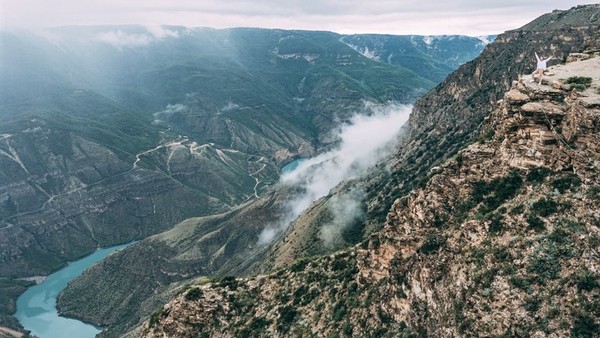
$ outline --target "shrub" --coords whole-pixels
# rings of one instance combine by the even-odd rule
[[[519,276],[513,276],[509,278],[509,280],[510,284],[517,288],[521,289],[527,292],[528,293],[532,293],[533,291],[529,280],[526,279]]]
[[[575,77],[570,77],[566,79],[564,83],[571,85],[572,88],[578,91],[582,91],[590,87],[592,82],[592,78],[588,77],[574,76]]]
[[[525,209],[525,206],[523,204],[519,204],[510,210],[509,213],[511,215],[518,215],[523,213]]]
[[[515,196],[522,185],[523,180],[518,172],[513,170],[505,177],[495,179],[489,182],[481,181],[475,182],[472,192],[472,199],[475,204],[482,202],[483,204],[482,208],[480,209],[481,213],[485,214],[494,210],[507,200]]]
[[[564,229],[560,228],[556,228],[548,235],[547,239],[553,243],[551,244],[560,256],[570,258],[572,255],[572,251],[570,247],[573,245],[573,240],[572,240],[569,232]]]
[[[492,234],[498,234],[502,233],[504,227],[502,215],[494,215],[490,223],[489,228],[489,232]]]
[[[591,291],[594,289],[600,288],[600,281],[599,283],[600,276],[586,269],[577,273],[575,276],[575,283],[580,291]]]
[[[560,261],[555,253],[553,249],[546,248],[538,250],[536,252],[530,261],[528,266],[527,271],[533,274],[533,280],[540,284],[544,284],[546,281],[558,278],[560,272],[562,268]]]
[[[335,311],[333,318],[334,321],[337,322],[341,321],[344,317],[346,315],[347,311],[345,306],[338,307]]]
[[[550,198],[546,199],[547,198],[543,198],[533,203],[531,207],[531,211],[543,217],[546,217],[558,211],[558,203],[554,201],[554,200]]]
[[[291,325],[295,319],[297,312],[295,309],[290,306],[284,306],[279,308],[279,312],[278,310],[280,316],[278,320],[278,327],[280,331],[285,332],[289,329],[289,325]]]
[[[559,227],[570,231],[571,232],[579,233],[583,233],[586,231],[584,226],[577,221],[578,220],[573,220],[566,218],[563,218],[556,220],[555,224]]]
[[[551,170],[545,167],[536,167],[529,171],[526,176],[526,180],[529,182],[535,183],[539,183],[543,182],[546,176],[551,173]]]
[[[445,242],[445,238],[439,235],[435,234],[429,234],[427,238],[423,244],[419,249],[418,251],[424,254],[428,254],[433,252],[437,250],[442,246],[443,246]]]
[[[218,285],[221,287],[228,287],[232,290],[236,290],[238,285],[238,283],[235,277],[233,276],[225,276],[219,281]]]
[[[295,261],[291,267],[290,270],[292,272],[299,272],[304,270],[309,261],[308,259],[300,259],[296,261]]]
[[[597,337],[598,332],[600,332],[600,326],[593,318],[586,315],[578,315],[573,327],[571,330],[571,337],[576,338],[588,338]]]
[[[529,227],[536,231],[540,231],[545,229],[545,222],[538,217],[533,215],[528,215],[526,219],[527,223],[528,223]]]
[[[541,303],[541,301],[540,299],[536,297],[533,297],[525,301],[523,305],[525,309],[526,310],[533,313],[538,311],[540,307]]]
[[[569,175],[555,179],[551,184],[555,189],[559,191],[561,194],[575,187],[577,187],[581,185],[581,181],[577,175],[571,174]]]
[[[513,261],[512,260],[513,258],[510,252],[507,248],[503,247],[497,247],[493,249],[493,254],[494,258],[500,263]]]
[[[193,301],[198,299],[202,297],[203,293],[203,292],[200,288],[194,287],[195,288],[191,288],[187,293],[186,292],[185,299],[189,301]]]
[[[263,317],[256,317],[258,318],[254,318],[252,322],[250,323],[249,328],[251,332],[255,333],[263,331],[270,323],[270,321]]]
[[[587,194],[588,197],[595,200],[600,200],[600,186],[591,186],[588,191]]]

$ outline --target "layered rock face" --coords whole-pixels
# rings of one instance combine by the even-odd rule
[[[514,82],[484,124],[478,140],[439,167],[432,168],[425,186],[396,201],[387,216],[384,228],[363,243],[349,250],[325,257],[301,261],[268,275],[242,279],[227,278],[207,284],[198,283],[182,290],[181,295],[155,313],[152,318],[133,334],[147,337],[244,336],[331,336],[388,336],[413,335],[439,337],[488,336],[591,337],[600,332],[599,298],[600,294],[598,247],[600,240],[600,144],[599,57],[552,68],[541,86],[526,77]],[[576,76],[592,78],[591,86],[580,93],[567,84]]]

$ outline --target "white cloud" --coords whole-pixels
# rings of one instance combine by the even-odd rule
[[[150,25],[145,27],[148,33],[127,33],[120,30],[97,33],[96,38],[100,41],[105,42],[118,48],[129,47],[136,47],[145,46],[153,42],[168,38],[179,38],[179,33],[175,31],[167,29],[163,27]]]
[[[185,105],[181,104],[168,104],[164,110],[157,112],[153,113],[154,120],[153,123],[156,124],[161,124],[166,122],[173,114],[185,111],[189,109],[189,107]]]
[[[150,34],[152,34],[153,37],[157,39],[163,39],[168,37],[177,38],[179,37],[179,33],[176,31],[170,30],[158,25],[151,25],[145,27]]]
[[[361,190],[353,190],[348,193],[339,196],[337,195],[332,197],[328,202],[328,206],[333,218],[332,221],[322,226],[320,233],[320,239],[328,246],[336,244],[342,239],[343,231],[349,227],[363,216],[362,202],[364,192]]]
[[[129,34],[119,30],[115,31],[112,31],[100,33],[95,36],[100,41],[107,43],[114,46],[118,48],[127,47],[136,47],[148,45],[152,40],[151,36],[144,34]]]
[[[407,120],[412,107],[408,105],[399,105],[395,104],[381,105],[367,104],[365,108],[367,113],[359,114],[352,118],[350,123],[343,125],[338,131],[339,146],[332,150],[300,163],[296,169],[283,175],[281,179],[282,184],[298,187],[300,192],[289,199],[284,208],[285,215],[278,224],[274,224],[266,229],[261,236],[263,242],[270,240],[278,233],[283,230],[313,202],[329,193],[331,189],[343,181],[360,175],[386,156],[391,148],[395,143],[403,125]],[[341,227],[333,221],[335,228]],[[356,200],[356,196],[352,198]]]

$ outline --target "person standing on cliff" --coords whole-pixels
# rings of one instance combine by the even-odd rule
[[[539,76],[539,85],[541,85],[545,69],[547,68],[547,62],[553,58],[552,56],[549,57],[545,59],[541,59],[535,51],[535,56],[537,60],[537,64],[536,69],[532,75],[532,82],[535,81],[535,75],[538,74]]]

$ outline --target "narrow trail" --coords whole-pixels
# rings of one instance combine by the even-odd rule
[[[160,144],[154,148],[141,152],[135,155],[135,160],[132,167],[132,170],[135,169],[139,168],[138,164],[141,160],[141,156],[152,153],[153,152],[159,150],[163,148],[170,148],[170,147],[182,145],[186,140],[184,139],[185,140],[167,142],[169,143]]]
[[[257,199],[260,198],[257,191],[259,183],[260,185],[261,180],[257,177],[254,176],[257,175],[261,172],[266,168],[267,164],[263,162],[261,168],[260,168],[256,171],[253,173],[251,173],[248,175],[254,179],[255,179],[254,191],[254,195]],[[266,158],[262,157],[256,162],[259,163],[265,160],[265,159]]]

